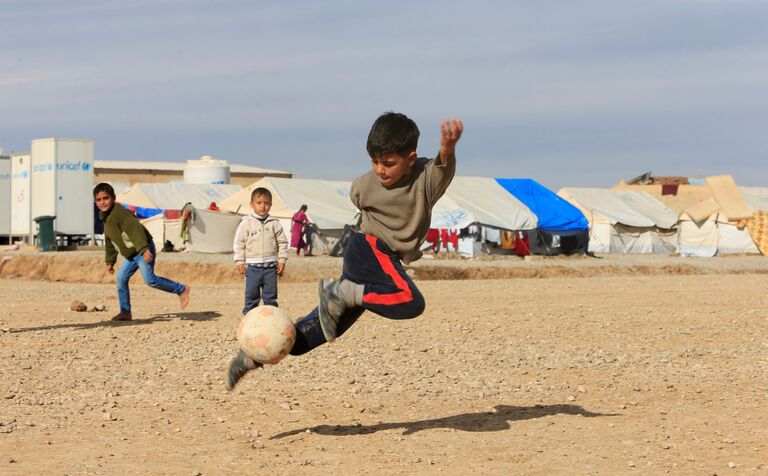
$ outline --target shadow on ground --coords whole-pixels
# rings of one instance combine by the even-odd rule
[[[157,322],[169,321],[173,319],[177,319],[187,321],[207,321],[216,319],[223,314],[216,311],[203,311],[201,312],[185,312],[158,314],[145,319],[136,319],[129,321],[113,321],[109,320],[83,323],[71,323],[21,328],[10,328],[7,332],[14,333],[35,331],[65,329],[82,330],[110,327],[126,327],[151,324]]]
[[[322,435],[337,436],[364,435],[394,429],[403,429],[403,435],[408,435],[424,430],[443,428],[472,432],[503,431],[511,428],[510,422],[544,417],[558,414],[577,415],[588,417],[615,416],[619,414],[592,413],[577,405],[560,404],[558,405],[536,405],[532,407],[526,407],[503,405],[494,406],[495,411],[478,413],[467,413],[434,419],[404,422],[381,423],[372,425],[322,425],[292,430],[275,435],[269,439],[277,439],[302,433],[308,431]]]

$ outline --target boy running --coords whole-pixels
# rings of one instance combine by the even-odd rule
[[[154,270],[156,251],[151,234],[129,210],[116,203],[116,197],[113,187],[107,183],[100,183],[93,190],[94,200],[100,212],[99,217],[104,223],[105,247],[105,259],[108,272],[113,275],[118,252],[124,257],[124,261],[120,267],[116,277],[117,291],[121,311],[111,319],[115,321],[132,321],[129,280],[140,269],[144,282],[150,287],[178,295],[180,300],[181,309],[185,309],[188,304],[190,296],[190,287],[155,275]]]
[[[425,300],[402,266],[421,258],[420,249],[430,225],[432,208],[451,183],[456,168],[455,147],[464,129],[460,120],[446,120],[441,125],[441,142],[439,154],[435,159],[419,158],[416,153],[419,131],[415,123],[403,114],[391,112],[382,115],[373,124],[367,142],[367,150],[371,160],[372,170],[358,178],[351,184],[350,199],[361,212],[361,232],[353,234],[344,252],[342,276],[339,280],[322,279],[319,284],[319,306],[294,325],[298,334],[290,355],[301,355],[327,342],[331,342],[348,330],[366,309],[389,319],[408,319],[418,317],[425,309]],[[262,366],[240,352],[230,364],[226,385],[230,391],[241,377],[250,370]]]

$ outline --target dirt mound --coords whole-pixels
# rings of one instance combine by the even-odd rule
[[[93,284],[114,283],[114,277],[108,273],[103,260],[92,258],[33,255],[20,255],[18,256],[5,256],[0,263],[0,278],[15,278],[38,279],[56,282],[87,283]],[[207,263],[188,261],[167,261],[159,260],[155,270],[158,275],[191,284],[221,284],[241,282],[243,279],[231,264]],[[282,282],[313,282],[338,272],[322,269],[294,268],[293,272],[288,270],[282,278]]]
[[[608,275],[623,276],[666,275],[687,275],[708,274],[705,270],[689,265],[641,266],[611,266],[573,267],[543,264],[539,267],[470,267],[464,268],[445,266],[434,266],[414,268],[414,278],[421,280],[458,280],[491,279],[549,278],[570,277],[588,277]]]

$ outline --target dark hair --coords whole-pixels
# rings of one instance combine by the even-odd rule
[[[272,197],[272,196],[271,192],[267,189],[263,187],[257,187],[252,191],[251,196],[251,203],[256,197],[263,196],[261,195],[267,196],[271,201]]]
[[[100,183],[93,188],[93,193],[94,199],[98,193],[102,192],[106,192],[113,199],[117,198],[114,189],[110,184],[106,183]]]
[[[369,134],[366,147],[370,157],[374,158],[393,153],[400,155],[405,157],[416,150],[420,133],[415,122],[403,114],[390,111],[379,116],[373,124]]]
[[[306,204],[302,204],[300,208],[300,211],[306,211],[308,208]]]

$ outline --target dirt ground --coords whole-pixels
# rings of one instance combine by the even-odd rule
[[[5,255],[0,283],[0,474],[150,474],[211,475],[259,472],[263,474],[768,474],[768,261],[762,257],[715,258],[704,263],[672,257],[491,261],[425,260],[413,268],[428,305],[425,314],[411,321],[392,321],[368,313],[337,342],[249,374],[231,394],[224,388],[224,371],[236,348],[234,331],[242,304],[242,284],[232,277],[219,284],[194,284],[190,308],[178,313],[176,297],[147,288],[137,277],[133,282],[134,322],[108,323],[117,306],[114,285],[20,278],[19,262],[69,260],[63,267],[81,266],[82,281],[88,281],[88,253],[78,257]],[[296,320],[316,304],[314,276],[339,269],[339,259],[291,260],[288,278],[280,284],[280,305]],[[106,304],[107,312],[74,312],[67,309],[75,298],[89,305]],[[443,281],[422,270],[436,267],[454,270]],[[199,283],[212,268],[189,268]],[[160,256],[161,262],[183,264],[185,259]],[[38,266],[35,277],[51,279]],[[482,274],[484,267],[500,274]],[[465,279],[497,276],[505,279]]]

